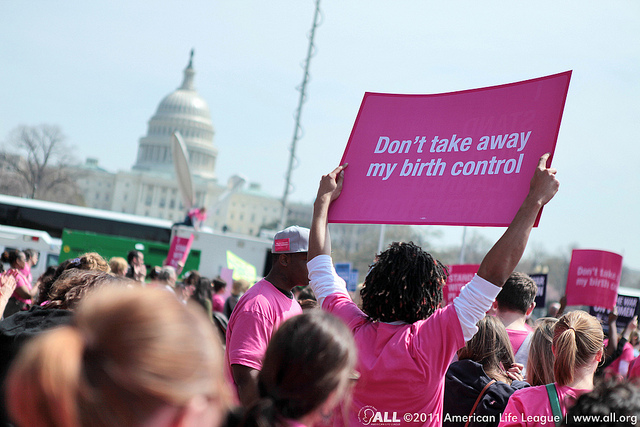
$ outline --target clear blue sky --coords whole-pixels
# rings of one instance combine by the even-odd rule
[[[567,251],[572,247],[609,250],[624,255],[626,265],[640,270],[640,196],[640,119],[640,2],[548,1],[527,2],[497,1],[470,2],[382,1],[352,2],[326,0],[321,3],[324,19],[316,34],[316,55],[312,60],[308,96],[302,116],[305,133],[299,144],[293,201],[312,202],[320,175],[332,169],[340,159],[364,92],[439,93],[513,82],[569,70],[574,70],[554,160],[561,182],[561,192],[543,214],[540,228],[532,234],[532,246]],[[219,154],[217,170],[222,183],[235,172],[263,185],[264,190],[278,197],[282,194],[298,92],[314,5],[311,0],[215,2],[200,0],[187,2],[166,1],[106,2],[60,1],[8,1],[0,3],[0,46],[2,93],[0,97],[0,141],[18,124],[56,123],[63,129],[79,161],[96,156],[107,170],[129,169],[135,161],[137,144],[160,100],[180,85],[190,48],[195,48],[196,87],[211,109]],[[448,227],[441,243],[459,242],[462,229]],[[492,241],[503,229],[478,229]]]

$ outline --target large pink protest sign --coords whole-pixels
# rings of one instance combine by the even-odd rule
[[[622,256],[611,252],[596,250],[573,250],[569,270],[566,287],[566,293],[567,305],[585,305],[612,309],[616,303],[617,294],[622,270]]]
[[[530,179],[541,155],[554,152],[571,75],[569,71],[560,74],[499,86],[436,95],[409,95],[366,93],[363,100],[341,163],[348,163],[342,195],[332,204],[329,216],[331,222],[360,223],[508,226],[528,192]]]
[[[459,295],[461,290],[466,284],[470,282],[473,277],[477,272],[479,268],[479,264],[461,264],[457,265],[453,265],[449,266],[449,275],[443,290],[443,298],[445,304],[449,304]]]

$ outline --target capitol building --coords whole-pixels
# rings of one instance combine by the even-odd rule
[[[193,51],[183,74],[182,84],[174,91],[163,98],[148,123],[147,134],[139,139],[137,158],[132,170],[112,173],[100,168],[97,159],[88,159],[80,168],[82,173],[78,183],[88,207],[164,219],[175,222],[183,220],[186,212],[175,175],[172,154],[172,132],[179,131],[186,145],[195,191],[195,206],[205,206],[208,210],[208,217],[205,224],[213,229],[254,236],[258,235],[262,229],[274,229],[281,217],[281,201],[262,192],[258,183],[245,183],[240,176],[232,176],[225,185],[218,183],[215,171],[218,149],[214,143],[215,132],[207,103],[197,92],[194,83]],[[290,208],[289,220],[302,226],[310,220],[311,206],[294,206]]]

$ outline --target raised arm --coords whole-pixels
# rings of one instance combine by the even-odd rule
[[[523,254],[532,228],[541,208],[552,199],[558,190],[559,183],[555,176],[556,170],[545,166],[550,155],[546,153],[540,159],[530,184],[529,192],[510,225],[505,232],[483,259],[478,271],[479,276],[497,286],[502,287],[519,262]]]
[[[347,166],[347,164],[339,166],[330,173],[322,177],[314,205],[312,224],[310,231],[308,257],[309,261],[319,255],[331,255],[331,244],[328,229],[328,212],[331,202],[338,198],[341,192],[344,178],[344,170]]]

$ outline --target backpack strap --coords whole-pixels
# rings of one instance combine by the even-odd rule
[[[546,385],[546,387],[551,407],[554,418],[558,419],[555,426],[560,426],[562,422],[562,412],[560,406],[559,399],[555,383],[551,383]]]
[[[467,421],[465,424],[465,427],[468,427],[474,413],[479,403],[487,390],[492,384],[496,382],[496,381],[497,380],[493,379],[487,383],[481,391],[476,400],[472,408]]]

